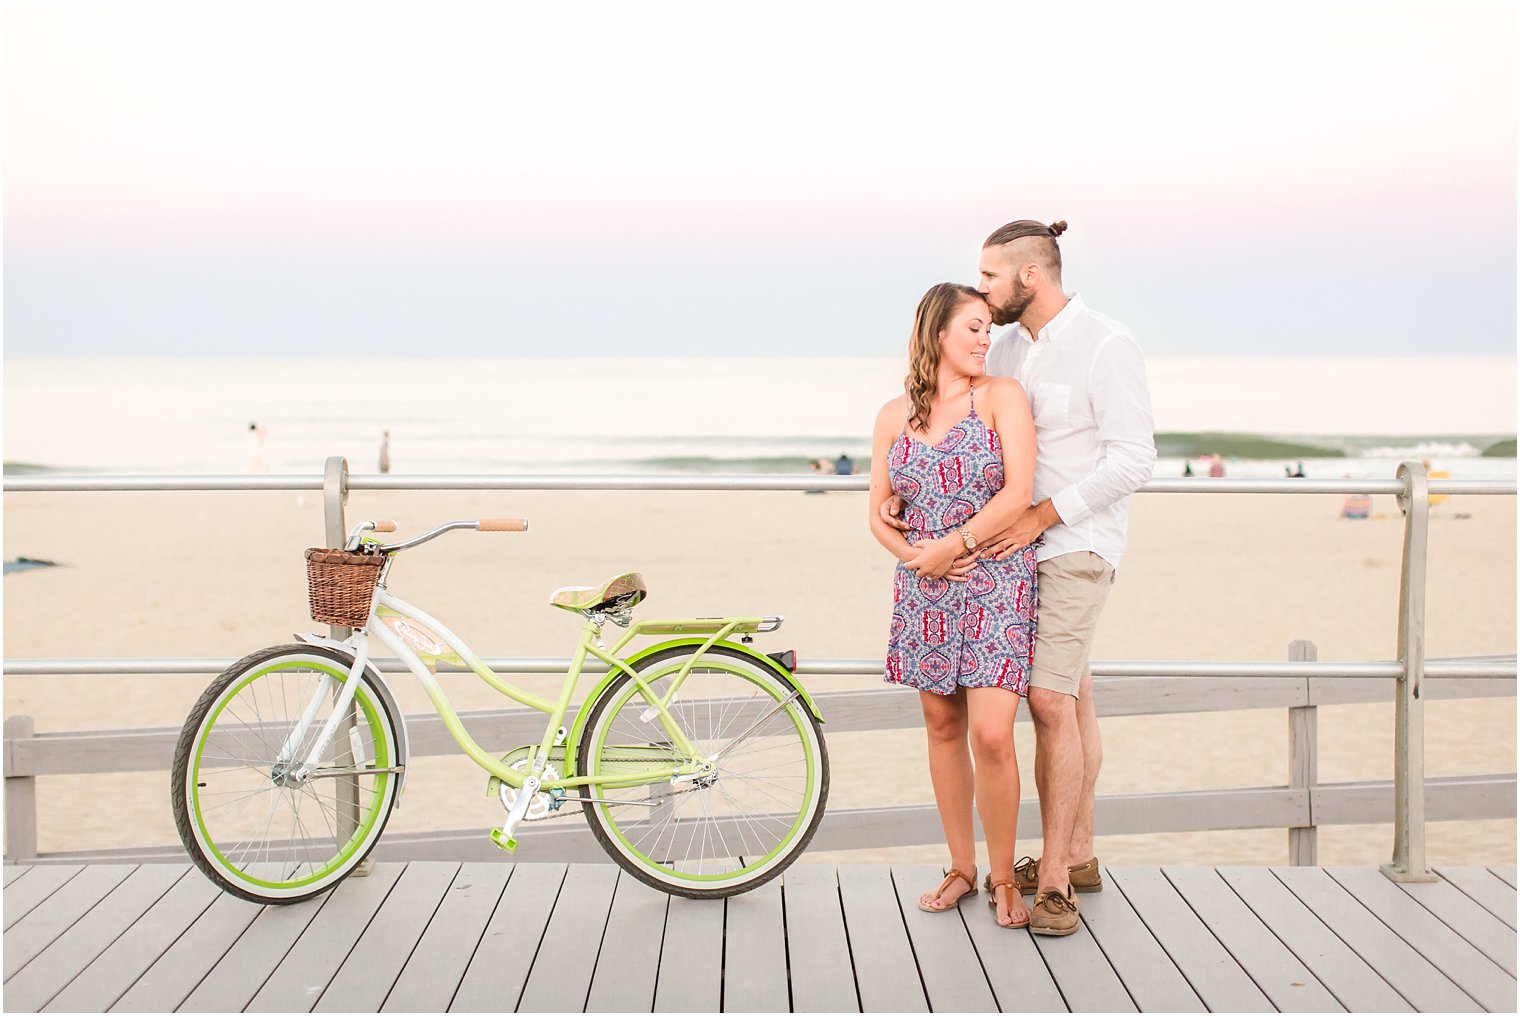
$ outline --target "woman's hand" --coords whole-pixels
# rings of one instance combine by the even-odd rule
[[[945,578],[952,581],[965,581],[967,576],[976,563],[976,555],[965,553],[963,541],[957,533],[949,536],[912,544],[909,554],[903,560],[904,566],[913,571],[921,578]]]

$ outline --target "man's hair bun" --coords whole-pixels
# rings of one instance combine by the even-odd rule
[[[1067,230],[1068,226],[1066,221],[1060,220],[1049,225],[1049,232],[1052,237],[1059,237]]]

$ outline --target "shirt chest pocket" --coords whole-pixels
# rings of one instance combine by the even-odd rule
[[[1032,413],[1037,429],[1056,429],[1069,427],[1071,417],[1071,408],[1072,386],[1039,381],[1033,388]]]

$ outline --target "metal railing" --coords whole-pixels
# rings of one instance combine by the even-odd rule
[[[1515,657],[1426,661],[1424,646],[1424,607],[1430,494],[1516,495],[1514,481],[1429,480],[1420,464],[1404,463],[1393,480],[1230,479],[1214,478],[1152,480],[1144,493],[1385,494],[1397,497],[1405,517],[1396,660],[1320,663],[1312,643],[1294,642],[1289,661],[1094,661],[1100,716],[1285,706],[1289,709],[1290,782],[1286,787],[1100,797],[1099,834],[1287,825],[1291,863],[1313,863],[1317,824],[1372,821],[1385,786],[1373,783],[1324,785],[1317,783],[1316,705],[1381,699],[1392,682],[1395,700],[1394,849],[1384,873],[1400,881],[1430,880],[1425,841],[1424,703],[1430,678],[1437,697],[1514,696]],[[612,490],[864,491],[867,476],[610,476],[532,475],[350,476],[345,459],[328,458],[323,476],[6,476],[5,492],[58,491],[322,490],[327,545],[342,545],[348,494],[353,490],[483,490],[600,491]],[[50,773],[165,769],[177,729],[33,735],[31,717],[12,716],[5,723],[6,858],[36,857],[35,778]],[[932,805],[857,809],[828,819],[815,845],[828,850],[934,841],[939,832]],[[918,724],[917,702],[884,689],[819,694],[831,731],[894,729]],[[59,659],[3,661],[6,675],[217,673],[234,661],[214,658]],[[1442,796],[1442,818],[1515,816],[1515,773],[1435,782]],[[530,710],[468,712],[462,717],[483,728],[480,743],[536,737]],[[408,717],[414,756],[453,751],[452,743],[432,716]],[[859,659],[803,660],[798,672],[807,675],[880,675],[883,661]],[[507,657],[484,660],[499,673],[564,673],[568,659]],[[1209,826],[1179,813],[1155,818],[1158,800],[1181,799],[1239,814],[1215,816]],[[412,838],[446,851],[459,837],[447,832]],[[572,856],[578,851],[573,835],[533,838],[563,845]],[[375,660],[384,672],[405,670],[398,660]],[[1268,692],[1248,687],[1256,679],[1276,679]]]

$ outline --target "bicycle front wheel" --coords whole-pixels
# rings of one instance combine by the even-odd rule
[[[353,699],[354,725],[342,725],[315,768],[303,776],[298,771],[317,740],[349,675],[350,659],[330,649],[287,644],[262,650],[239,661],[210,683],[181,730],[171,773],[171,797],[177,829],[190,858],[219,888],[245,899],[262,903],[292,903],[315,896],[335,885],[365,858],[383,830],[396,796],[398,755],[396,721],[368,673],[361,674]]]
[[[657,713],[631,678],[622,674],[593,702],[577,754],[578,773],[600,779],[586,788],[586,796],[617,802],[582,805],[595,836],[618,864],[642,881],[670,893],[691,897],[724,897],[751,889],[776,876],[804,850],[823,814],[829,785],[828,756],[818,723],[795,690],[766,665],[737,650],[716,645],[701,656],[668,708],[699,757],[717,761],[702,778],[675,780],[643,774],[686,764],[691,758],[675,748]],[[640,674],[661,697],[696,650],[675,646],[639,662]]]

